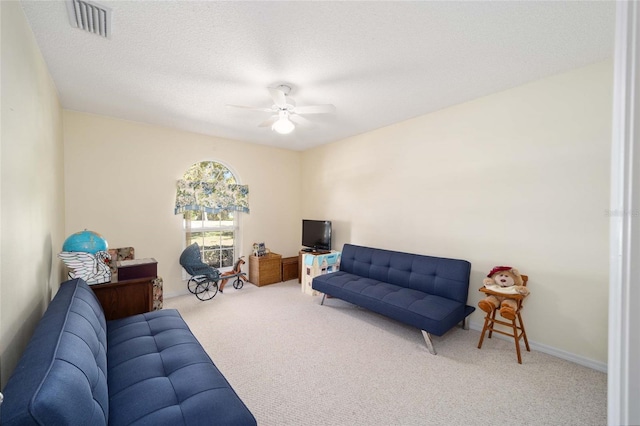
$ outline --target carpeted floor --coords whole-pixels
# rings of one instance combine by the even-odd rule
[[[302,294],[297,280],[258,288],[248,282],[238,291],[227,285],[225,292],[206,302],[199,301],[193,294],[166,299],[164,307],[178,309],[213,360],[257,419],[259,425],[550,425],[606,425],[606,374],[535,351],[527,352],[523,349],[523,365],[518,365],[512,342],[496,338],[486,340],[481,350],[477,348],[479,331],[456,328],[441,337],[432,336],[438,356],[429,354],[420,331],[336,299],[329,299],[320,307],[320,298]]]

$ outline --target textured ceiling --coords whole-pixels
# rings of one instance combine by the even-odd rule
[[[112,35],[109,40],[71,27],[64,1],[22,1],[23,8],[57,87],[63,108],[165,126],[226,138],[300,150],[352,136],[577,67],[613,57],[615,6],[614,2],[538,1],[510,2],[485,1],[467,2],[328,2],[97,1],[112,10]],[[299,125],[291,135],[280,135],[258,124],[269,117],[268,113],[231,110],[225,104],[271,107],[267,87],[283,82],[292,84],[292,96],[299,106],[332,103],[338,108],[335,116],[308,115],[314,126]]]

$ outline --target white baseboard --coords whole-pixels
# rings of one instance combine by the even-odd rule
[[[185,287],[182,291],[166,293],[163,294],[163,299],[165,299],[175,297],[182,296],[186,295],[191,294],[187,288],[186,290],[186,284]]]
[[[557,357],[601,372],[607,373],[607,364],[577,355],[563,350],[539,343],[528,339],[529,345],[531,349]],[[469,321],[469,328],[481,332],[485,323]],[[506,340],[510,340],[513,338],[496,333],[492,336]]]

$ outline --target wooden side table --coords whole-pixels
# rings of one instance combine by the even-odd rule
[[[282,255],[275,253],[268,253],[263,256],[255,256],[251,255],[249,259],[249,281],[257,286],[261,286],[276,283],[282,281],[281,268],[281,263]]]

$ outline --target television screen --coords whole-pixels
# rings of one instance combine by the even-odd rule
[[[315,251],[320,250],[331,250],[331,242],[332,230],[331,221],[311,220],[303,220],[302,225],[302,245]]]

